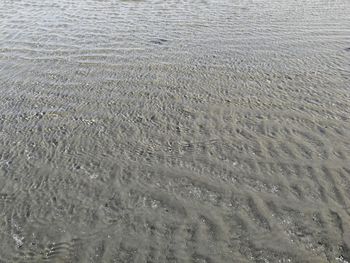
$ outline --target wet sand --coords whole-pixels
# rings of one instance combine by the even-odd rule
[[[350,2],[346,0],[277,1],[273,0],[240,1],[216,0],[123,1],[117,0],[2,0],[0,8],[0,262],[207,262],[350,262]]]

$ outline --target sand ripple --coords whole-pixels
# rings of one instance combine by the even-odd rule
[[[346,262],[350,261],[350,51],[350,2],[343,0],[280,1],[176,0],[165,1],[59,0],[2,0],[0,7],[0,262]]]

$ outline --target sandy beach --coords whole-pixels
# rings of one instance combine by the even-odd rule
[[[0,5],[0,263],[24,262],[140,263],[313,262],[350,263],[350,2],[346,0],[287,0],[283,1],[269,0],[152,0],[148,1],[94,0],[1,0]]]

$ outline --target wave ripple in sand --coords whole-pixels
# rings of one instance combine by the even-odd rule
[[[350,5],[348,1],[283,1],[176,1],[43,0],[11,1],[0,2],[0,241],[0,262],[348,262],[350,258],[350,136],[349,53]]]

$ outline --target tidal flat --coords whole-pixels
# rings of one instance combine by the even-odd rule
[[[204,263],[279,262],[350,263],[350,0],[137,0],[0,0],[0,263],[24,262],[91,263]]]

